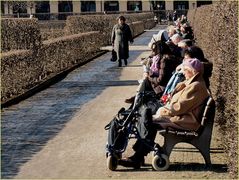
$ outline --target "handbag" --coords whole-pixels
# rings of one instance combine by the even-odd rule
[[[113,48],[112,52],[112,56],[110,60],[110,61],[115,62],[117,59],[117,54],[115,50]]]

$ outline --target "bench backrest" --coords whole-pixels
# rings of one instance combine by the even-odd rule
[[[203,113],[201,121],[201,126],[205,126],[208,123],[213,123],[215,114],[215,102],[211,96],[209,96],[206,102]]]

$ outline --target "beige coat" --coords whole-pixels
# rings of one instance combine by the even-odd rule
[[[166,105],[162,107],[158,110],[156,114],[155,119],[160,125],[160,119],[162,119],[162,123],[168,120],[168,125],[173,124],[171,127],[181,127],[182,129],[191,130],[197,130],[200,126],[200,114],[204,104],[205,100],[209,95],[209,94],[204,81],[202,77],[198,74],[195,75],[195,76],[190,79],[180,83],[175,88],[177,91],[173,96],[169,104]]]

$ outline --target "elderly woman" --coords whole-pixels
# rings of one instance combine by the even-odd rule
[[[133,43],[133,39],[132,34],[130,28],[125,22],[126,20],[124,16],[120,16],[118,19],[118,23],[113,27],[111,39],[112,44],[117,54],[118,66],[121,67],[122,65],[122,64],[121,60],[124,59],[124,62],[126,66],[127,64],[127,60],[129,56],[129,46],[128,42],[131,41],[129,42]]]
[[[194,58],[184,62],[183,65],[183,72],[185,76],[186,80],[178,84],[170,102],[164,106],[158,109],[157,114],[152,117],[149,110],[142,114],[142,118],[139,120],[138,129],[142,138],[148,142],[153,144],[156,134],[157,130],[155,127],[155,123],[158,124],[162,128],[174,128],[187,130],[191,130],[195,131],[199,129],[200,125],[200,112],[202,107],[205,100],[209,95],[208,91],[202,76],[203,72],[203,65],[198,59]],[[144,160],[144,156],[145,156],[151,151],[142,141],[138,140],[133,147],[135,151],[134,155],[126,159],[123,159],[118,163],[124,166],[130,167],[139,168],[141,164]]]
[[[194,58],[184,62],[183,65],[183,73],[186,79],[184,82],[179,83],[176,87],[175,91],[169,103],[159,109],[153,119],[158,122],[163,128],[172,127],[181,129],[192,130],[197,131],[200,126],[200,108],[205,100],[209,95],[206,85],[202,76],[203,72],[203,65],[198,59]]]

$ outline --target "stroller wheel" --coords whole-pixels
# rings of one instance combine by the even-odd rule
[[[110,169],[112,171],[116,170],[116,169],[118,165],[118,160],[115,156],[109,155],[107,158],[107,165],[108,169]]]
[[[167,155],[163,154],[159,155],[155,155],[152,161],[152,165],[154,170],[159,171],[163,171],[168,169],[169,165],[169,159]]]

